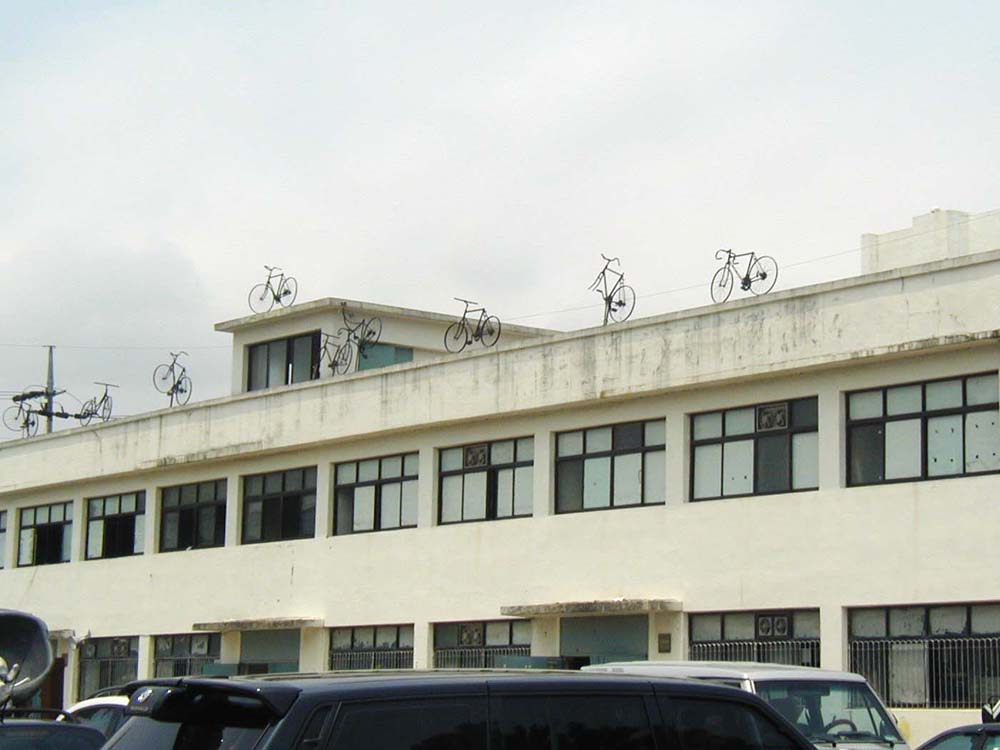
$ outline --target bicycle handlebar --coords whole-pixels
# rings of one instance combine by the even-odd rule
[[[270,272],[277,271],[281,271],[280,267],[272,267],[265,264],[264,268]]]
[[[601,257],[610,264],[612,262],[616,262],[620,264],[620,260],[618,257],[610,258],[609,258],[601,253]]]
[[[93,383],[98,385],[102,385],[106,387],[120,387],[116,384],[114,384],[98,381],[93,381]]]
[[[722,259],[723,257],[727,257],[732,253],[731,249],[719,249],[715,254],[715,259]],[[719,255],[723,253],[725,255]]]
[[[462,298],[452,298],[457,301],[461,301],[467,305],[475,305],[479,303],[477,302],[466,300]]]
[[[181,352],[173,353],[175,352],[170,352],[170,356],[176,360],[179,356],[184,355],[191,356],[185,351],[179,351]]]

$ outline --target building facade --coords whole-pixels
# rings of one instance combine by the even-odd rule
[[[448,316],[347,302],[348,315],[381,317],[383,330],[375,362],[348,375],[332,375],[320,355],[324,333],[333,333],[344,314],[341,300],[323,300],[217,325],[234,336],[232,396],[0,445],[0,602],[42,616],[53,631],[65,702],[135,676],[392,667],[572,665],[611,659],[756,659],[862,671],[918,738],[968,719],[986,698],[1000,696],[1000,594],[991,579],[1000,557],[989,536],[1000,482],[1000,313],[1000,237],[990,250],[921,252],[920,263],[897,266],[905,241],[865,261],[863,276],[571,333],[506,327],[499,346],[448,356],[440,345]]]

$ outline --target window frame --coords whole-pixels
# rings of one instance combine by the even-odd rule
[[[61,526],[63,535],[67,534],[64,527],[69,527],[72,535],[74,501],[68,500],[21,508],[18,509],[18,524],[17,547],[15,558],[15,567],[30,567],[55,564],[61,564],[71,562],[72,558],[72,541],[64,559],[42,562],[38,562],[37,530],[32,547],[32,562],[21,563],[22,547],[22,535],[25,530],[36,530],[40,527]],[[52,509],[61,506],[63,510],[63,520],[54,522],[50,520],[44,523],[37,523],[38,510],[46,509],[51,520]],[[32,511],[32,522],[26,525],[24,520],[26,511]]]
[[[966,472],[965,459],[967,450],[966,415],[978,412],[1000,411],[1000,400],[968,406],[968,380],[986,376],[998,376],[998,372],[994,370],[907,382],[846,391],[844,395],[845,454],[846,471],[845,482],[847,487],[861,487],[912,482],[932,481],[1000,474],[1000,469],[978,472]],[[920,458],[920,476],[885,479],[886,459],[886,425],[891,422],[916,420],[920,420],[921,453]],[[929,476],[928,471],[928,422],[931,418],[961,416],[962,434],[961,446],[962,454],[962,471],[952,474]],[[882,479],[872,482],[852,482],[852,448],[854,428],[881,425],[882,460],[881,471]],[[962,381],[962,406],[931,410],[927,410],[927,385],[955,380]],[[892,389],[919,386],[921,390],[921,411],[889,415],[887,411],[888,392]],[[881,397],[881,416],[851,419],[851,396],[880,391]]]
[[[221,633],[215,632],[160,634],[153,636],[152,650],[153,654],[153,673],[155,678],[159,678],[159,668],[161,664],[168,664],[174,665],[182,663],[185,668],[181,675],[204,675],[204,667],[209,664],[219,663],[221,659]],[[202,654],[193,654],[193,640],[203,636],[206,640],[206,652]],[[176,655],[177,645],[182,640],[187,642],[187,654]],[[166,638],[170,638],[169,649],[161,648],[166,645]],[[199,667],[200,671],[194,672],[194,666]],[[160,652],[169,650],[169,654]],[[176,675],[170,674],[168,678]]]
[[[135,544],[136,530],[139,518],[143,518],[143,537],[145,541],[145,490],[132,491],[88,498],[84,499],[84,509],[86,526],[84,540],[84,560],[113,559],[142,555],[145,550],[135,551]],[[133,551],[125,554],[106,555],[105,544],[107,527],[106,523],[108,519],[118,519],[126,517],[133,517]],[[108,500],[117,499],[120,505],[122,498],[127,495],[134,495],[136,502],[136,511],[120,512],[110,514],[103,512],[98,515],[91,515],[91,504],[98,501],[102,502],[105,509]],[[96,556],[90,556],[91,524],[98,520],[106,522],[102,530],[101,555]]]
[[[138,647],[139,635],[123,636],[91,637],[81,642],[79,646],[77,689],[79,700],[83,700],[92,696],[92,693],[84,695],[84,681],[87,671],[85,667],[90,664],[96,664],[98,672],[98,682],[108,684],[102,684],[96,689],[101,690],[121,682],[114,673],[116,665],[128,667],[134,665],[135,672],[138,673]],[[114,650],[115,642],[127,641],[127,654],[123,656],[114,656]],[[102,656],[98,653],[102,643],[107,643],[112,653],[108,656]],[[94,650],[94,656],[90,657],[86,656],[86,652],[91,644]],[[108,680],[102,679],[107,674]]]
[[[492,522],[534,517],[534,434],[529,434],[447,446],[437,449],[437,525],[446,526],[467,523]],[[516,493],[516,475],[519,468],[532,468],[531,512],[525,513],[516,513],[516,494],[512,494],[511,515],[498,515],[497,477],[500,471],[511,469],[513,486],[512,493]],[[466,475],[486,473],[485,515],[480,518],[465,518],[464,489]],[[443,521],[445,479],[454,476],[463,476],[462,511],[462,519]],[[493,446],[508,442],[513,443],[514,461],[500,463],[493,463]],[[487,464],[480,466],[466,467],[467,451],[485,446],[487,453]],[[443,455],[447,451],[456,449],[462,452],[462,468],[443,470]],[[519,451],[518,443],[523,440],[531,440],[531,460],[518,460]]]
[[[404,453],[390,454],[381,456],[340,462],[333,465],[333,536],[346,536],[404,529],[417,528],[419,520],[419,452],[412,451]],[[338,492],[343,489],[355,490],[360,487],[375,486],[373,529],[339,531],[340,516]],[[400,495],[400,526],[381,527],[382,488],[386,485],[399,483],[402,492],[402,485],[409,481],[418,482],[414,522],[410,524],[402,524],[402,494]],[[358,466],[369,461],[378,461],[378,478],[371,480],[357,480]],[[395,458],[401,459],[401,475],[394,477],[382,477],[383,460]],[[355,464],[355,481],[339,483],[340,468],[351,464]],[[417,468],[416,473],[411,475],[406,473],[406,459],[409,455],[416,457]]]
[[[252,474],[242,476],[242,506],[240,522],[240,544],[245,545],[309,539],[316,537],[316,506],[318,501],[317,484],[318,466],[312,465]],[[264,507],[270,502],[279,502],[279,518],[284,518],[284,503],[293,496],[303,497],[309,494],[313,495],[312,529],[295,536],[280,536],[274,539],[264,539]],[[251,503],[259,500],[261,504],[261,539],[247,539],[247,518]],[[282,491],[266,493],[266,477],[280,473],[282,480]],[[303,472],[302,488],[291,490],[286,489],[288,477],[293,472]],[[250,481],[260,477],[262,482],[262,495],[247,495],[247,487]],[[310,474],[312,479],[311,486],[306,482]],[[303,513],[300,505],[299,514]]]
[[[689,414],[689,484],[688,501],[692,503],[816,491],[819,489],[819,456],[817,447],[817,483],[815,487],[793,488],[794,470],[794,436],[800,434],[813,434],[819,435],[819,403],[816,395],[735,406]],[[759,452],[758,441],[780,435],[785,438],[788,459],[787,464],[788,489],[758,491]],[[748,493],[724,494],[725,480],[725,447],[726,443],[753,442],[752,491]],[[716,496],[695,497],[696,448],[718,444],[722,453],[720,460],[720,494]],[[758,409],[786,404],[788,411],[787,425],[783,428],[762,431],[758,427]],[[726,412],[754,409],[754,427],[752,431],[728,436],[725,430]],[[719,414],[722,424],[722,435],[716,437],[695,439],[695,421],[698,417]],[[795,403],[815,401],[817,416],[815,426],[793,427]]]
[[[320,352],[321,330],[315,330],[288,336],[250,343],[246,345],[246,375],[244,379],[245,392],[252,392],[290,385],[319,379],[320,373]],[[292,380],[294,376],[293,362],[294,356],[294,340],[311,337],[311,355],[308,376],[298,381]],[[270,383],[270,358],[269,351],[271,344],[285,343],[285,353],[284,383]],[[268,365],[265,369],[265,384],[257,387],[251,387],[253,374],[253,351],[263,347],[267,347],[267,354],[265,360]]]
[[[158,544],[158,551],[163,553],[222,547],[225,543],[225,522],[227,510],[228,483],[226,478],[221,478],[159,488],[159,518],[160,524]],[[207,506],[214,506],[217,514],[222,513],[221,534],[216,520],[215,537],[212,544],[199,544],[200,509]],[[193,511],[193,523],[194,545],[180,547],[180,517],[186,511]],[[167,526],[166,519],[168,515],[178,515],[178,547],[168,547],[164,544]],[[200,487],[207,484],[214,484],[215,499],[208,501],[200,501]],[[184,489],[188,487],[195,487],[195,499],[193,503],[184,504]],[[177,504],[167,507],[167,493],[177,492]]]
[[[666,483],[664,483],[664,499],[657,501],[645,501],[645,480],[641,484],[642,496],[639,503],[615,505],[615,482],[614,457],[639,454],[645,472],[645,454],[664,451],[664,474],[666,470],[666,417],[659,417],[588,426],[556,432],[554,436],[553,485],[554,490],[553,505],[554,514],[559,515],[660,506],[666,504]],[[560,510],[559,505],[560,464],[579,461],[583,464],[590,458],[604,458],[611,457],[609,473],[609,505],[601,507]],[[637,424],[641,427],[644,442],[641,448],[614,449],[614,428]],[[611,450],[587,452],[587,433],[591,431],[610,427],[612,445]],[[559,456],[559,437],[570,434],[580,432],[583,440],[580,454]],[[664,430],[664,442],[657,444],[645,444],[645,424],[662,421]],[[584,501],[581,495],[581,507]]]

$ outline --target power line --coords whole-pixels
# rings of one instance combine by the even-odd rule
[[[121,351],[139,351],[143,350],[156,351],[162,351],[177,348],[200,350],[214,350],[231,349],[231,346],[221,345],[202,346],[191,345],[139,346],[123,345],[125,346],[54,344],[55,348],[82,350]],[[48,345],[21,343],[0,343],[0,347],[7,348],[43,348]]]

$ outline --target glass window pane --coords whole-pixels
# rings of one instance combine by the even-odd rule
[[[251,502],[245,504],[243,537],[248,541],[259,541],[262,537],[262,522],[263,510],[261,501]]]
[[[497,482],[497,495],[496,499],[497,507],[497,517],[510,517],[513,513],[514,469],[504,469],[497,472],[496,478]]]
[[[267,344],[262,344],[248,347],[248,383],[247,387],[249,391],[267,388]]]
[[[532,624],[530,620],[517,620],[512,623],[511,641],[512,645],[530,645],[531,641],[532,628]]]
[[[486,623],[486,646],[506,646],[510,644],[510,623],[505,621],[503,622],[490,622]]]
[[[885,479],[892,479],[912,477],[919,477],[921,472],[922,448],[921,419],[899,421],[887,422],[885,428]]]
[[[353,531],[368,531],[374,528],[374,517],[375,486],[370,485],[357,487],[354,492],[353,523]]]
[[[354,629],[354,648],[361,649],[374,648],[374,627],[359,627]]]
[[[434,643],[436,647],[451,647],[459,645],[459,623],[443,623],[434,625]]]
[[[575,432],[563,433],[557,436],[557,456],[563,456],[580,455],[583,451],[583,433],[579,431]]]
[[[533,461],[533,437],[525,437],[517,440],[516,455],[517,461]]]
[[[886,411],[890,415],[917,413],[922,412],[922,387],[917,385],[888,388],[886,395]]]
[[[336,492],[335,523],[335,534],[348,534],[353,532],[354,488],[338,488]]]
[[[381,466],[381,476],[383,479],[390,478],[396,478],[402,476],[402,456],[395,456],[382,459]]]
[[[984,404],[995,403],[998,401],[998,375],[995,373],[968,378],[966,382],[966,404],[971,406]]]
[[[463,511],[462,516],[463,520],[480,519],[486,519],[486,499],[487,471],[465,474],[463,497]]]
[[[694,499],[713,498],[721,496],[722,458],[722,444],[710,444],[696,447],[694,451],[694,482],[693,495]]]
[[[213,505],[203,505],[198,510],[198,525],[197,544],[201,546],[210,546],[215,544],[216,512],[216,507]]]
[[[274,387],[287,384],[287,342],[283,340],[268,343],[268,387]]]
[[[296,383],[307,381],[314,377],[313,366],[313,345],[314,339],[312,335],[295,337],[292,341],[292,375],[291,382]]]
[[[693,436],[695,440],[717,438],[722,436],[722,412],[714,412],[716,413],[694,415],[693,420]]]
[[[927,454],[927,464],[928,476],[944,476],[962,473],[963,463],[962,426],[962,415],[952,415],[950,416],[932,418],[927,420],[928,445]]]
[[[593,508],[608,507],[610,501],[611,457],[603,457],[584,460],[584,483],[583,508]],[[610,429],[607,434],[610,438]]]
[[[402,487],[401,502],[400,521],[402,526],[415,526],[417,523],[417,480],[411,480],[403,483]]]
[[[755,408],[744,408],[742,409],[729,410],[725,412],[725,434],[728,436],[749,434],[755,431]]]
[[[315,490],[316,486],[317,468],[314,466],[303,469],[303,488],[306,489]]]
[[[263,495],[263,476],[261,475],[246,477],[244,487],[245,497],[257,497]]]
[[[66,506],[63,504],[58,504],[51,507],[51,521],[55,523],[62,522],[64,519],[64,510]]]
[[[723,447],[723,494],[727,496],[741,494],[750,494],[753,490],[754,445],[752,440],[725,443]]]
[[[742,612],[738,613],[728,613],[723,616],[723,638],[728,641],[739,640],[753,640],[755,637],[755,615],[751,612]]]
[[[791,426],[797,428],[818,427],[818,399],[814,397],[810,398],[797,400],[791,403]]]
[[[962,380],[956,380],[940,381],[926,384],[926,407],[927,411],[938,409],[961,407],[963,398],[962,391]]]
[[[812,638],[820,638],[820,615],[818,611],[798,611],[793,614],[793,635],[795,639]]]
[[[998,429],[998,412],[994,410],[970,413],[965,416],[965,471],[971,473],[1000,470],[1000,429]]]
[[[273,494],[282,492],[283,482],[283,472],[274,472],[264,476],[264,494]]]
[[[382,486],[381,491],[381,502],[379,526],[383,529],[396,528],[400,526],[401,498],[401,490],[402,488],[400,483],[390,483]]]
[[[336,481],[338,485],[353,483],[357,481],[357,465],[354,461],[349,463],[339,464],[336,470]]]
[[[462,520],[462,503],[463,481],[462,475],[455,475],[441,478],[441,522],[444,523]]]
[[[18,565],[31,565],[34,561],[34,552],[35,530],[32,528],[21,530],[19,537],[18,554]]]
[[[377,480],[379,477],[379,461],[375,459],[358,462],[358,482]]]
[[[72,539],[72,526],[68,523],[62,527],[61,560],[69,562],[71,557]]]
[[[978,635],[983,634],[993,634],[1000,633],[1000,605],[974,605],[971,609],[971,632]]]
[[[417,476],[419,471],[419,453],[412,453],[406,455],[404,458],[404,476]]]
[[[378,648],[396,648],[398,644],[397,639],[397,628],[394,626],[381,626],[376,628],[375,635],[375,646]]]
[[[818,488],[818,433],[814,432],[800,433],[792,435],[792,490]]]
[[[178,538],[179,520],[179,514],[175,512],[164,514],[162,521],[162,547],[166,550],[173,550],[178,548],[179,542]]]
[[[50,510],[49,506],[43,506],[36,509],[36,515],[35,524],[45,524],[49,523],[49,518]]]
[[[692,641],[698,642],[711,641],[720,641],[722,638],[722,620],[721,615],[714,614],[708,615],[693,615],[690,616]]]
[[[925,607],[909,607],[907,608],[889,608],[889,637],[918,636],[925,636]]]
[[[756,449],[756,492],[763,493],[788,491],[790,487],[790,442],[787,435],[768,435],[758,439]]]
[[[331,635],[331,647],[335,650],[349,650],[352,646],[352,639],[353,633],[351,628],[333,628]]]
[[[34,525],[35,521],[35,510],[36,509],[32,508],[21,510],[21,524],[27,526]]]
[[[665,445],[665,420],[661,419],[650,421],[645,423],[644,428],[644,445],[648,447],[652,446]]]
[[[490,459],[492,464],[502,464],[514,462],[514,455],[515,445],[513,440],[499,442],[493,443],[490,448],[491,454]]]
[[[644,456],[643,479],[643,502],[647,504],[665,502],[665,450],[647,452]]]
[[[853,420],[879,417],[883,414],[882,390],[875,390],[851,394],[848,401],[849,409],[849,418]]]
[[[852,612],[850,616],[850,635],[859,638],[886,638],[886,613],[884,609],[865,609]]]
[[[88,501],[88,517],[93,518],[103,515],[103,498],[96,498]]]
[[[934,607],[929,610],[929,623],[930,635],[934,636],[949,635],[965,635],[968,620],[966,606],[953,606],[951,607]]]
[[[120,509],[122,513],[132,513],[136,511],[136,498],[134,494],[122,496]]]
[[[514,494],[514,514],[518,516],[525,516],[533,514],[533,466],[525,466],[515,469]]]
[[[582,510],[583,488],[583,460],[578,460],[561,461],[556,464],[557,477],[556,488],[557,492],[556,501],[556,512],[566,512]]]
[[[612,431],[611,426],[591,429],[586,431],[585,445],[585,449],[587,453],[610,451],[612,446]]]
[[[614,486],[613,505],[617,506],[636,505],[642,502],[642,453],[633,453],[614,457]]]
[[[882,481],[884,461],[883,448],[883,425],[875,424],[851,428],[849,434],[849,451],[850,483],[855,484],[864,484]]]
[[[73,503],[71,502],[65,504],[65,520],[71,521],[73,517]]]
[[[114,515],[120,512],[120,496],[108,497],[105,504],[105,515]]]
[[[140,554],[144,551],[144,542],[145,520],[144,516],[136,514],[134,524],[134,536],[132,548],[133,553]]]
[[[615,451],[634,449],[639,449],[643,446],[644,430],[644,424],[638,423],[619,424],[613,427],[613,447]]]
[[[449,471],[462,469],[463,465],[463,453],[461,448],[451,448],[440,451],[440,461],[441,471]]]
[[[403,625],[399,627],[398,636],[400,648],[413,648],[414,638],[414,630],[412,625]]]
[[[198,485],[198,502],[202,503],[214,501],[216,498],[217,482],[204,482]]]

